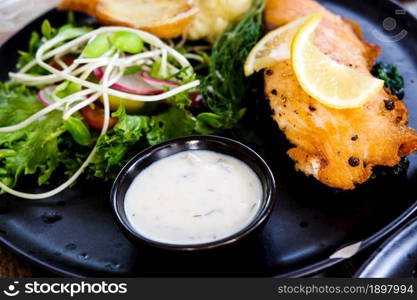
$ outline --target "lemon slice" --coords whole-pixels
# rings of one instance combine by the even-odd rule
[[[301,27],[308,19],[308,17],[302,17],[284,26],[278,28],[265,35],[255,46],[248,55],[244,67],[245,76],[249,76],[281,60],[289,59],[291,54],[290,50],[293,39],[295,35]]]
[[[300,84],[305,92],[323,104],[338,109],[356,108],[361,106],[379,92],[383,87],[385,81],[377,79],[370,75],[359,72],[344,65],[338,63],[320,51],[311,41],[311,37],[322,18],[322,14],[312,14],[308,19],[301,27],[294,37],[291,47],[291,57],[293,69]]]

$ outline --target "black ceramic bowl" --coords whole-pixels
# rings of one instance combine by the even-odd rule
[[[111,195],[112,207],[119,222],[127,235],[134,240],[152,246],[168,250],[184,250],[188,251],[199,250],[206,250],[233,243],[241,239],[260,227],[268,218],[273,208],[276,197],[276,186],[274,176],[272,172],[266,163],[256,152],[244,145],[234,140],[216,136],[192,136],[172,140],[147,149],[135,156],[122,170],[119,174],[112,188]],[[184,245],[180,245],[157,242],[149,239],[136,232],[129,223],[124,208],[125,195],[134,178],[143,170],[156,161],[187,150],[209,150],[234,157],[246,163],[257,175],[262,183],[263,193],[263,198],[259,209],[253,221],[240,231],[226,238],[212,242],[202,244]]]

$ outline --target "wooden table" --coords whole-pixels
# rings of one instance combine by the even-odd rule
[[[32,273],[32,268],[30,264],[14,255],[4,248],[0,247],[0,278],[4,278],[11,277],[15,278],[22,277],[31,277]],[[31,20],[39,16],[50,9],[54,7],[60,0],[15,0],[18,1],[24,1],[26,5],[32,5],[29,16],[26,18],[22,18],[26,21],[20,23],[20,26],[23,26]],[[1,10],[1,3],[0,6],[0,45],[10,37],[13,33],[13,31],[6,31],[2,25],[2,17],[7,13]],[[408,10],[417,15],[417,0],[407,1],[400,1]],[[21,27],[17,27],[13,30],[18,31]],[[355,2],[360,0],[351,0]]]

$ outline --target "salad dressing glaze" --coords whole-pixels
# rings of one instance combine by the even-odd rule
[[[259,208],[263,194],[261,182],[253,170],[243,162],[233,157],[211,151],[201,150],[192,150],[179,153],[155,162],[143,171],[134,179],[125,196],[125,210],[129,221],[133,229],[148,239],[159,242],[183,245],[202,244],[228,237],[240,231],[253,220]]]

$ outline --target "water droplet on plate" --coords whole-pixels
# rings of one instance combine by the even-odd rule
[[[112,262],[108,264],[104,267],[111,269],[118,269],[120,268],[120,264],[115,262]]]
[[[70,250],[75,250],[77,247],[78,246],[72,243],[70,243],[66,245],[65,248],[65,249]]]

